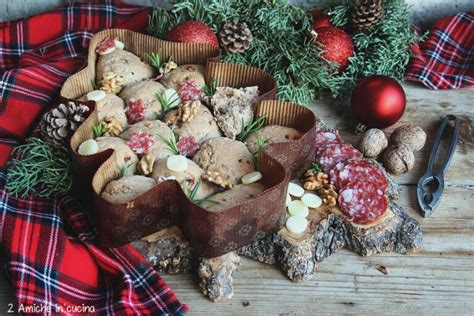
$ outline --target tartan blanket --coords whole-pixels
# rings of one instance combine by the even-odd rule
[[[405,78],[406,80],[419,82],[431,89],[455,89],[469,86],[474,84],[474,11],[461,13],[452,16],[443,18],[434,23],[425,41],[419,44],[415,44],[413,48],[413,55],[408,66]]]
[[[79,314],[136,315],[181,314],[187,311],[187,306],[180,303],[173,293],[150,265],[130,246],[111,249],[98,249],[93,243],[96,233],[90,217],[74,198],[69,197],[53,200],[45,200],[30,196],[24,200],[10,197],[3,187],[7,180],[5,170],[11,150],[29,135],[43,112],[57,100],[60,88],[65,79],[85,65],[88,44],[94,33],[102,29],[115,27],[143,31],[147,23],[148,9],[110,0],[87,2],[60,7],[53,11],[26,19],[0,24],[0,250],[3,256],[2,266],[13,288],[20,313],[53,315],[60,314]]]

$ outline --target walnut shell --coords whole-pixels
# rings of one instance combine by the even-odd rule
[[[422,149],[425,144],[426,140],[426,134],[421,127],[413,125],[403,125],[395,129],[390,138],[390,143],[396,145],[400,144],[404,144],[408,146],[414,153]]]
[[[382,152],[388,145],[388,141],[383,131],[375,128],[371,128],[364,133],[359,140],[358,145],[359,150],[362,152],[365,157],[374,158],[380,155]]]
[[[407,172],[413,168],[415,160],[413,152],[407,145],[403,144],[397,145],[391,145],[384,151],[383,156],[383,163],[385,168],[392,174],[399,175]]]

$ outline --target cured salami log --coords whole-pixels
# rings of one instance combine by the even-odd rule
[[[368,224],[374,222],[386,212],[388,207],[388,199],[384,192],[373,183],[362,180],[353,180],[346,184],[339,192],[338,201],[342,212],[356,224]]]
[[[320,157],[320,164],[324,171],[328,173],[335,167],[337,163],[346,161],[347,160],[357,158],[363,158],[362,153],[350,145],[344,144],[336,144],[338,145],[333,145],[329,147],[323,151]]]
[[[382,189],[384,193],[387,189],[388,183],[386,178],[382,171],[364,159],[351,159],[344,162],[339,163],[331,170],[330,174],[331,182],[337,189],[342,188],[348,183],[353,180],[357,179],[361,181],[366,181],[374,183],[376,187]]]

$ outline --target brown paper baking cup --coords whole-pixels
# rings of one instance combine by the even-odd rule
[[[265,191],[242,203],[220,211],[209,211],[191,202],[186,196],[177,182],[172,179],[158,183],[152,189],[128,203],[120,204],[113,204],[101,198],[100,194],[109,182],[120,177],[120,172],[112,150],[89,156],[78,155],[76,150],[82,142],[93,137],[92,126],[99,122],[95,105],[92,112],[71,138],[70,143],[73,162],[75,192],[81,200],[90,205],[97,228],[99,245],[106,247],[116,247],[141,238],[168,227],[176,225],[181,228],[193,246],[198,256],[215,257],[249,244],[278,231],[283,223],[288,181],[291,177],[299,175],[314,161],[314,135],[316,128],[316,119],[312,111],[296,104],[271,100],[275,97],[275,81],[271,76],[259,69],[241,65],[215,63],[201,56],[194,56],[199,53],[192,44],[187,52],[187,44],[178,44],[182,56],[188,56],[194,59],[180,59],[181,63],[190,63],[199,60],[206,64],[205,76],[207,81],[215,78],[218,86],[244,87],[258,85],[260,90],[260,100],[256,107],[256,115],[266,115],[266,125],[276,124],[295,128],[303,132],[303,136],[297,140],[270,145],[265,148],[260,164],[260,170],[263,175],[261,182],[266,187]],[[108,36],[117,36],[121,41],[125,38],[111,30],[105,35],[100,34],[100,39],[93,39],[89,54],[89,66],[69,79],[62,90],[62,96],[67,99],[75,99],[92,90],[90,82],[94,79],[95,71],[88,68],[95,67],[95,46]],[[169,46],[168,54],[175,56],[173,44],[143,35],[127,31],[126,49],[141,56],[147,52],[158,51],[158,47]],[[145,36],[147,40],[146,50],[136,44],[132,45],[135,36],[139,39]]]

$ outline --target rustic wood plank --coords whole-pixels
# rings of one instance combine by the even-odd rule
[[[391,253],[368,257],[362,257],[343,249],[319,264],[319,270],[313,279],[299,284],[289,281],[277,267],[263,264],[243,258],[241,269],[235,273],[235,294],[232,300],[220,303],[211,303],[199,291],[194,274],[162,276],[181,300],[189,305],[192,312],[197,315],[219,314],[305,314],[380,313],[459,314],[470,314],[474,308],[474,214],[474,179],[472,172],[474,161],[472,143],[459,146],[447,175],[445,193],[440,205],[432,217],[425,219],[418,215],[415,188],[417,180],[424,170],[433,138],[428,136],[429,142],[422,152],[416,154],[417,163],[413,171],[396,179],[404,186],[399,202],[409,214],[420,221],[425,232],[423,250],[417,254],[406,256]],[[474,122],[474,109],[471,104],[474,94],[474,88],[451,91],[432,91],[410,84],[404,84],[408,99],[408,109],[401,122],[419,124],[432,136],[437,126],[436,121],[448,113],[462,115]],[[344,139],[354,143],[358,136],[351,134],[350,114],[347,105],[318,102],[311,107],[331,126],[340,129]],[[0,276],[0,315],[6,304],[13,301],[10,288],[3,276]],[[385,265],[388,273],[383,275],[378,268]]]

